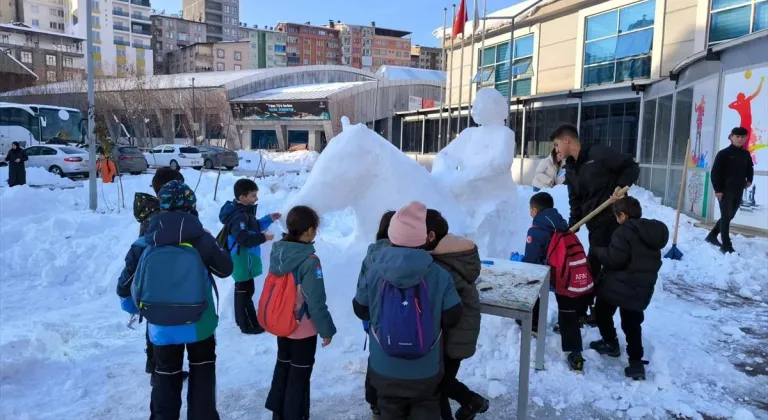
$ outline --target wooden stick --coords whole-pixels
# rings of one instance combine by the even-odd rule
[[[570,229],[571,232],[576,232],[581,226],[585,224],[612,204],[610,200],[607,200],[598,207],[583,218],[572,227]],[[630,187],[631,186],[627,186],[615,192],[621,195],[626,195]]]
[[[678,201],[676,212],[676,216],[675,225],[672,244],[676,246],[677,241],[680,217],[681,212],[684,200],[684,194],[685,188],[687,181],[687,173],[689,162],[689,157],[691,149],[691,140],[689,137],[687,144],[684,164],[683,167],[682,176]]]

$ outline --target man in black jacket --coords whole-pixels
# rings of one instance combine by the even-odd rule
[[[743,148],[748,136],[748,130],[742,127],[735,127],[729,136],[731,145],[717,153],[712,167],[711,176],[712,185],[719,203],[721,217],[715,225],[713,229],[706,238],[707,242],[720,247],[721,252],[726,253],[734,252],[729,234],[730,223],[741,205],[744,188],[748,188],[752,185],[754,169],[750,152]],[[717,237],[719,233],[722,238],[722,243],[718,242]]]
[[[616,194],[618,189],[635,184],[639,175],[639,167],[632,157],[605,146],[581,144],[576,127],[569,125],[561,125],[550,136],[560,157],[566,159],[566,184],[568,188],[570,209],[569,226],[573,226],[608,199],[615,201],[623,197]],[[588,261],[594,278],[598,278],[602,265],[593,252],[594,248],[608,246],[614,231],[619,228],[610,206],[586,224],[589,231],[589,246]]]

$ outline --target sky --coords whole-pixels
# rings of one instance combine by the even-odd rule
[[[313,24],[324,25],[331,19],[353,24],[369,25],[374,20],[377,26],[413,32],[412,39],[414,44],[429,46],[438,46],[438,40],[432,36],[432,31],[443,24],[443,8],[448,7],[448,18],[450,22],[452,1],[458,6],[460,0],[382,0],[375,1],[357,0],[296,0],[286,1],[264,0],[240,0],[240,20],[248,25],[273,26],[279,21],[302,23],[309,21]],[[150,0],[153,8],[159,13],[164,9],[167,14],[180,12],[183,0]],[[487,0],[488,13],[519,2],[519,0]],[[473,0],[467,0],[468,12],[472,20]],[[482,0],[478,0],[478,7],[482,15]]]

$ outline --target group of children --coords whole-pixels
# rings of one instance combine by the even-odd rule
[[[117,289],[123,310],[147,319],[147,373],[152,373],[151,419],[179,419],[183,381],[189,377],[187,419],[218,420],[215,390],[215,330],[219,322],[213,294],[218,295],[213,277],[235,279],[235,321],[244,334],[260,334],[266,324],[264,306],[271,296],[261,298],[258,317],[253,301],[254,279],[263,273],[259,246],[275,237],[265,230],[283,215],[275,213],[257,219],[258,185],[245,178],[234,184],[234,200],[226,203],[219,212],[224,228],[217,238],[204,229],[197,216],[195,195],[178,171],[159,169],[151,182],[157,196],[137,194],[133,209],[140,226],[139,239],[130,247]],[[371,344],[364,393],[375,418],[470,420],[489,409],[489,401],[456,379],[462,361],[474,356],[480,329],[480,297],[476,285],[482,265],[477,247],[471,240],[450,235],[448,223],[439,212],[416,202],[382,216],[376,242],[370,245],[361,268],[352,310],[362,321]],[[291,296],[290,321],[297,325],[290,333],[276,338],[278,349],[272,383],[265,405],[275,419],[308,419],[310,415],[310,381],[319,336],[324,347],[330,344],[337,330],[327,306],[322,267],[313,245],[320,217],[310,207],[296,206],[286,216],[287,233],[272,246],[268,281],[289,274],[295,281],[295,296]],[[608,247],[593,250],[605,267],[596,283],[596,318],[602,339],[589,344],[598,353],[618,358],[620,351],[612,317],[620,309],[630,363],[626,375],[638,379],[645,378],[641,332],[643,312],[650,302],[668,235],[665,224],[643,218],[639,201],[627,196],[615,202],[612,209],[619,225]],[[539,192],[529,200],[533,222],[526,243],[525,262],[547,265],[549,244],[554,233],[568,231],[568,224],[557,211],[550,194]],[[582,371],[584,362],[578,316],[587,299],[556,294],[562,347],[573,370]],[[189,356],[189,374],[182,370],[185,348]],[[460,404],[453,414],[450,399]]]

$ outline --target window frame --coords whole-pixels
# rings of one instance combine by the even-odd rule
[[[714,10],[714,1],[710,0],[708,3],[707,20],[706,31],[707,29],[706,44],[709,47],[757,32],[768,30],[768,28],[756,30],[755,29],[757,5],[762,3],[768,6],[768,2],[765,0],[748,0],[743,4],[725,7]],[[751,8],[750,9],[749,30],[746,34],[731,38],[714,41],[711,40],[713,17],[716,14],[727,12],[747,7]]]
[[[500,91],[506,99],[509,93],[508,79],[503,80],[498,82],[495,80],[496,68],[507,64],[508,71],[512,72],[515,67],[521,63],[529,61],[525,71],[518,74],[512,74],[512,96],[527,96],[531,94],[530,87],[526,95],[517,95],[515,86],[522,82],[531,82],[535,74],[533,63],[535,52],[535,34],[531,33],[514,38],[512,50],[508,55],[508,58],[498,61],[500,46],[509,46],[509,40],[480,49],[478,53],[481,58],[478,62],[475,76],[473,77],[472,82],[478,85],[478,88],[487,87],[492,87]],[[515,52],[519,43],[527,39],[531,39],[531,54],[516,56]],[[490,64],[483,59],[485,52],[493,49],[493,62]],[[500,87],[505,87],[504,91],[500,90]]]

